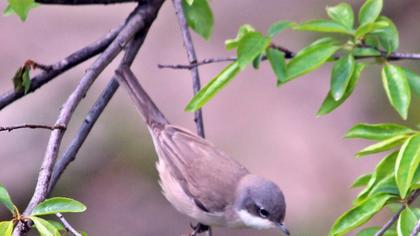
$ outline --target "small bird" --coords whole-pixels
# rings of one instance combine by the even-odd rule
[[[192,236],[207,231],[211,235],[211,226],[238,228],[246,227],[260,229],[278,228],[286,234],[290,234],[284,223],[286,205],[283,193],[275,183],[262,177],[250,173],[247,169],[206,140],[194,134],[183,128],[170,124],[163,114],[157,107],[141,86],[132,71],[127,67],[122,67],[116,71],[118,80],[126,89],[138,110],[145,121],[152,137],[158,157],[157,165],[162,192],[168,201],[180,212],[199,222],[193,229]]]

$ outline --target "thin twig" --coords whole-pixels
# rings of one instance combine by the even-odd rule
[[[385,225],[374,235],[376,236],[382,236],[398,219],[402,211],[416,199],[420,194],[420,190],[415,190],[407,200],[405,204],[402,204],[401,208],[397,211]]]
[[[182,0],[172,0],[176,13],[181,30],[184,46],[187,52],[188,59],[190,65],[197,63],[197,58],[196,54],[189,29],[187,23],[184,13],[182,5]],[[198,135],[204,138],[205,136],[202,111],[201,108],[194,113],[194,122],[195,120]],[[194,95],[200,91],[201,87],[200,79],[199,74],[198,68],[199,67],[195,66],[190,69],[193,80],[193,85]]]
[[[94,105],[91,108],[84,120],[78,132],[69,145],[64,153],[61,158],[58,159],[54,167],[50,183],[49,189],[49,193],[50,193],[66,168],[71,162],[75,160],[77,154],[80,148],[83,144],[97,120],[113,96],[117,90],[119,86],[118,82],[114,75],[98,98]],[[123,58],[120,65],[130,66],[134,60],[139,50],[143,43],[149,27],[139,32],[136,36],[130,43],[127,48]]]
[[[101,73],[127,44],[137,32],[151,24],[153,21],[164,0],[150,0],[139,4],[134,11],[134,14],[130,14],[130,18],[127,23],[115,39],[101,55],[94,62],[87,71],[76,88],[72,93],[64,104],[57,119],[56,124],[63,125],[68,125],[74,111],[100,73]],[[34,193],[30,201],[23,214],[25,215],[29,215],[37,204],[45,199],[48,194],[52,171],[53,167],[55,163],[64,133],[64,131],[54,130],[51,133],[44,159],[42,163]],[[17,227],[17,230],[15,230],[14,235],[20,235],[21,233],[22,227]]]
[[[78,230],[75,230],[72,226],[64,217],[61,213],[56,213],[56,215],[62,223],[67,232],[69,232],[73,234],[75,236],[82,236],[81,234],[76,231]]]
[[[121,30],[124,25],[123,24],[118,27],[114,29],[102,38],[79,50],[75,52],[51,66],[51,69],[43,72],[38,75],[34,76],[31,80],[31,84],[29,89],[26,95],[23,90],[19,91],[11,90],[1,95],[0,96],[0,111],[4,108],[22,97],[27,95],[32,92],[33,92],[59,75],[74,67],[83,62],[104,51],[115,38]]]
[[[419,232],[420,234],[420,220],[419,219],[417,223],[416,224],[416,225],[410,235],[411,236],[417,236],[418,234]]]
[[[52,126],[35,124],[24,124],[20,125],[16,125],[12,126],[0,127],[0,132],[3,131],[7,131],[9,132],[13,130],[25,128],[36,129],[45,129],[49,130],[60,129],[64,130],[67,128],[64,126],[56,125]]]
[[[236,61],[236,57],[227,57],[223,58],[213,58],[205,59],[201,61],[191,64],[186,65],[184,64],[173,64],[175,65],[167,64],[158,64],[158,68],[163,69],[161,68],[178,69],[187,69],[189,70],[195,67],[196,67],[207,64],[218,63],[223,62]]]
[[[108,4],[127,3],[134,2],[138,2],[138,0],[34,0],[38,3],[45,4],[65,5],[82,5],[101,4],[108,5]]]

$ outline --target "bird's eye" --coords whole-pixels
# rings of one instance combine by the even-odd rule
[[[266,210],[262,208],[260,208],[259,211],[259,215],[263,218],[268,218],[269,216],[269,212]]]

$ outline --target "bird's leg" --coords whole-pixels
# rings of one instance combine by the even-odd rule
[[[196,236],[201,233],[208,232],[208,235],[211,236],[212,236],[212,234],[211,227],[200,223],[199,223],[195,226],[191,224],[191,227],[193,230],[191,234],[191,236]]]

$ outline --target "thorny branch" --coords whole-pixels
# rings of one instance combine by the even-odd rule
[[[12,126],[0,127],[0,132],[3,131],[7,131],[9,132],[13,130],[25,128],[36,129],[45,129],[49,130],[60,129],[64,130],[66,128],[65,126],[57,125],[52,126],[35,124],[24,124],[20,125],[16,125]]]
[[[191,36],[184,13],[182,6],[182,0],[172,0],[178,19],[178,22],[180,26],[183,39],[184,46],[186,50],[190,66],[197,63],[197,58]],[[202,111],[203,110],[199,109],[194,114],[194,122],[195,120],[198,135],[204,138],[205,136]],[[199,67],[195,66],[190,68],[193,81],[193,86],[194,96],[201,88],[201,86],[198,68]]]
[[[57,213],[56,215],[62,223],[67,232],[69,232],[73,234],[75,236],[82,236],[81,234],[76,231],[78,230],[75,230],[72,226],[64,217],[61,213]]]

